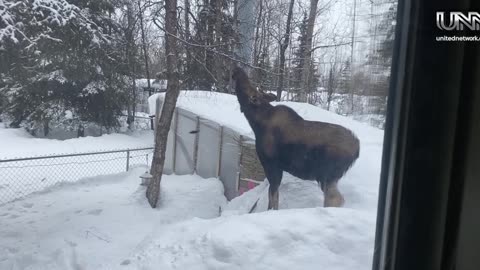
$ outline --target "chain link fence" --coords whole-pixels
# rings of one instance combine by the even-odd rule
[[[41,191],[60,183],[73,182],[77,181],[82,178],[119,173],[127,171],[131,168],[149,165],[153,154],[153,147],[148,148],[126,149],[109,151],[45,156],[21,158],[9,159],[0,159],[0,205],[16,199],[21,198],[31,193]]]

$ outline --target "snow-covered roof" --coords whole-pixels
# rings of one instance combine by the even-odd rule
[[[253,132],[244,116],[240,111],[240,107],[237,99],[235,95],[216,92],[204,91],[196,91],[190,90],[188,91],[181,91],[177,103],[177,107],[187,110],[204,118],[211,120],[236,131],[243,135],[254,138]],[[307,120],[327,122],[342,125],[352,130],[361,140],[368,141],[373,140],[377,141],[382,139],[383,135],[383,131],[352,119],[327,111],[316,106],[305,103],[293,102],[272,102],[273,105],[279,104],[289,106]],[[166,93],[158,93],[149,97],[149,111],[151,115],[155,115],[156,100],[159,96],[162,100]]]

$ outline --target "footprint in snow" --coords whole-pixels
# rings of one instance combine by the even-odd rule
[[[121,265],[128,265],[132,262],[131,261],[127,259],[123,261],[122,260]]]
[[[65,239],[63,240],[71,247],[76,247],[77,245],[77,243],[76,242]]]
[[[31,208],[35,205],[32,203],[24,203],[22,206],[25,208]]]
[[[88,212],[87,213],[87,214],[92,215],[100,215],[103,210],[101,209],[94,209],[96,210],[92,210]]]
[[[5,248],[8,253],[13,254],[18,253],[18,249],[16,248],[11,247],[7,247]]]

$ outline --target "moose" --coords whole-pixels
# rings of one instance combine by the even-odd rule
[[[235,67],[232,74],[232,78],[235,83],[234,89],[242,112],[246,118],[256,137],[255,145],[257,154],[269,183],[268,209],[278,210],[279,198],[279,188],[284,171],[304,180],[316,180],[324,194],[324,207],[342,207],[345,201],[337,186],[338,181],[351,166],[359,156],[359,140],[350,130],[338,125],[329,123],[305,120],[292,109],[283,105],[271,105],[270,102],[274,100],[271,95],[257,90],[252,86],[246,73],[240,67]]]

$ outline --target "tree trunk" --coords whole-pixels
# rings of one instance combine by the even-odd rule
[[[142,2],[138,1],[139,15],[141,31],[142,43],[142,47],[144,55],[145,67],[146,70],[147,84],[149,96],[153,95],[152,94],[152,90],[150,82],[150,72],[148,60],[148,56],[147,43],[145,33],[143,18],[143,11],[141,7],[141,3]],[[152,131],[153,129],[153,119],[151,119],[150,124]]]
[[[221,50],[221,47],[219,45],[222,41],[222,32],[223,15],[222,11],[223,7],[223,0],[215,0],[215,40],[216,48]],[[217,91],[225,92],[225,85],[223,82],[222,76],[224,67],[222,61],[222,57],[215,56],[214,68],[214,72],[216,79],[216,85]]]
[[[145,68],[146,69],[147,85],[149,90],[149,94],[151,95],[150,74],[148,59],[148,55],[147,44],[144,27],[143,16],[143,12],[141,8],[141,4],[139,0],[138,4],[139,10],[139,15],[141,31],[142,43],[142,49],[144,54]]]
[[[84,136],[85,132],[84,127],[81,123],[78,127],[77,132],[77,137],[84,137],[85,135]]]
[[[205,68],[213,78],[212,83],[208,86],[210,91],[216,83],[217,78],[215,78],[216,72],[215,68],[216,58],[215,60],[216,55],[214,54],[213,50],[208,50],[207,48],[215,44],[215,19],[212,15],[211,11],[215,12],[215,0],[205,0],[204,3],[207,8],[208,6],[208,15],[206,21],[206,36],[205,43],[206,47],[204,48],[205,52]]]
[[[355,35],[356,14],[356,0],[354,0],[353,12],[352,27],[351,48],[351,59],[350,63],[351,63],[350,69],[351,67],[350,85],[351,89],[350,90],[350,99],[351,103],[350,112],[352,115],[354,112],[354,79],[353,81],[354,75],[354,55]]]
[[[131,131],[134,126],[136,106],[136,92],[135,69],[135,42],[133,32],[134,32],[135,24],[133,5],[132,3],[128,3],[126,7],[127,7],[127,19],[126,42],[126,51],[127,61],[129,69],[130,77],[132,81],[132,89],[129,95],[127,114],[127,121],[128,127]]]
[[[187,42],[191,42],[190,33],[190,24],[189,20],[190,8],[190,1],[188,0],[184,0],[184,11],[185,31],[185,39]],[[186,50],[186,55],[185,74],[187,74],[185,82],[186,86],[187,89],[191,89],[193,88],[192,81],[189,69],[190,69],[192,61],[191,52],[187,47]]]
[[[256,28],[254,37],[253,56],[253,66],[258,66],[258,61],[259,55],[258,51],[260,51],[259,44],[259,38],[261,25],[263,9],[263,0],[260,0],[259,5],[259,9],[258,16],[256,22],[255,28]]]
[[[238,55],[241,61],[242,61],[246,64],[251,64],[252,60],[253,42],[254,41],[255,23],[251,21],[255,16],[255,0],[238,0],[237,9],[238,7],[238,14],[240,38],[239,46],[238,51]],[[249,70],[248,66],[244,65],[245,69]]]
[[[287,49],[290,42],[290,29],[293,11],[293,8],[295,0],[291,0],[290,3],[289,8],[286,25],[286,29],[283,40],[283,43],[281,43],[280,48],[279,78],[277,92],[277,101],[280,101],[283,89],[284,76],[285,64],[285,54]]]
[[[316,18],[316,14],[317,10],[318,0],[310,0],[310,8],[307,28],[306,39],[305,49],[303,58],[304,60],[302,70],[300,96],[300,102],[307,102],[307,95],[309,84],[309,76],[311,64],[312,47],[313,31]]]
[[[49,133],[50,130],[49,125],[49,120],[47,119],[45,119],[43,124],[45,125],[43,126],[44,132],[44,137],[47,137]]]
[[[152,208],[156,207],[158,202],[160,190],[160,183],[163,172],[168,133],[170,129],[171,124],[179,93],[179,75],[177,55],[177,0],[165,0],[165,7],[166,11],[165,20],[165,30],[167,63],[167,78],[168,84],[161,115],[157,127],[155,137],[155,149],[151,169],[151,173],[153,177],[149,184],[146,192],[146,196]]]
[[[329,73],[327,91],[328,91],[327,102],[327,110],[330,111],[330,108],[332,97],[334,90],[334,86],[333,67],[331,67]]]
[[[238,32],[238,0],[234,0],[233,3],[233,28],[234,34],[235,36]],[[229,81],[228,84],[228,88],[229,86],[228,92],[232,92],[233,88],[233,82],[232,77],[234,65],[234,60],[230,61],[230,66],[228,76]],[[236,45],[236,41],[235,37],[230,37],[230,47],[231,51],[235,51],[237,49]]]

